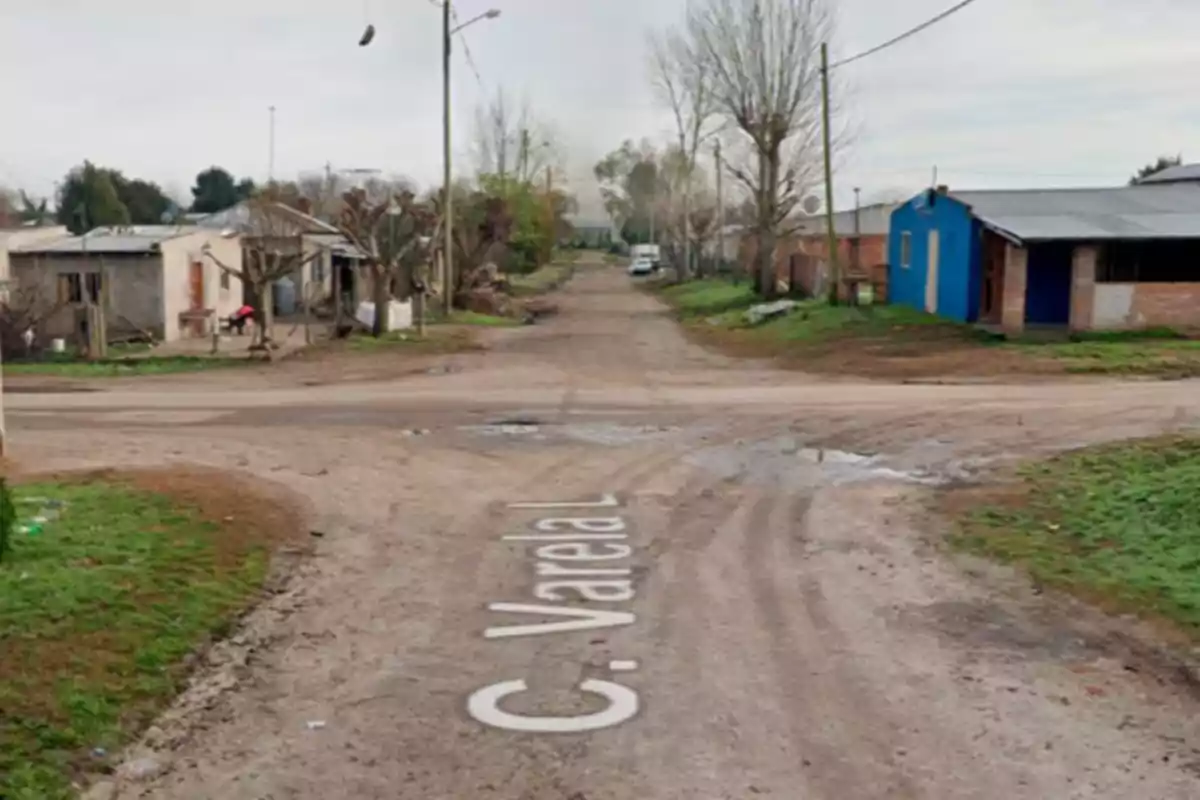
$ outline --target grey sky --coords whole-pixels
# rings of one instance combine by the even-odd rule
[[[276,176],[287,177],[331,163],[336,167],[376,167],[431,183],[440,175],[439,11],[427,0],[106,0],[39,0],[5,11],[0,33],[0,67],[6,75],[0,181],[48,194],[66,169],[85,158],[160,182],[184,196],[194,174],[213,162],[260,179],[267,173],[268,105],[278,106]],[[942,180],[958,187],[1100,184],[1124,181],[1135,167],[1164,152],[1200,156],[1200,113],[1194,104],[1194,76],[1200,75],[1200,3],[1188,0],[980,0],[972,7],[901,45],[836,73],[855,136],[835,178],[841,205],[857,184],[867,197],[884,190],[913,190],[929,182],[936,163]],[[625,138],[665,138],[671,130],[647,86],[643,33],[678,17],[684,0],[458,0],[462,20],[497,5],[504,16],[472,26],[465,38],[483,82],[477,81],[460,46],[455,56],[456,150],[465,169],[472,108],[495,85],[523,96],[562,133],[580,189],[594,160]],[[835,59],[870,47],[950,5],[951,0],[840,0]],[[362,50],[355,44],[368,15],[380,30],[374,45]]]

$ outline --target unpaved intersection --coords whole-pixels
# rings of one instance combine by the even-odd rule
[[[582,274],[564,295],[562,317],[534,329],[502,332],[485,358],[464,359],[459,372],[382,384],[283,389],[162,381],[154,391],[9,398],[16,446],[28,460],[49,466],[189,462],[247,471],[289,487],[309,506],[319,538],[317,556],[249,622],[241,639],[249,661],[219,664],[184,705],[188,712],[153,732],[166,775],[122,788],[121,798],[474,798],[592,800],[777,797],[792,800],[1200,797],[1200,725],[1191,696],[1115,647],[1103,620],[1075,609],[1060,615],[1019,594],[1004,594],[1004,577],[966,575],[927,546],[912,492],[941,479],[968,477],[995,461],[1098,439],[1190,426],[1198,409],[1193,385],[982,387],[895,387],[861,382],[829,384],[726,361],[688,346],[650,300],[630,290],[618,270]],[[599,502],[609,495],[617,506],[537,508],[526,504]],[[594,627],[559,633],[552,626],[571,621]]]

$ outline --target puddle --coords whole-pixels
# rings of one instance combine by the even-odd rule
[[[567,425],[562,428],[563,435],[590,443],[606,445],[623,445],[666,438],[678,432],[680,428],[673,426],[647,425],[635,426],[606,423],[580,423]]]
[[[797,438],[784,436],[755,442],[743,442],[700,450],[685,457],[685,461],[730,479],[736,478],[752,483],[779,485],[789,489],[804,489],[827,485],[840,485],[885,480],[931,485],[943,484],[947,478],[923,470],[901,468],[883,455],[869,455],[833,449],[809,447]]]
[[[540,435],[543,427],[538,423],[514,421],[510,422],[503,421],[471,426],[461,426],[461,430],[485,436],[523,436]]]

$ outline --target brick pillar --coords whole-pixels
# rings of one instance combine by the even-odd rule
[[[1084,331],[1092,328],[1096,273],[1099,248],[1093,245],[1079,245],[1074,248],[1072,264],[1072,278],[1069,328],[1073,331]]]
[[[1024,330],[1027,277],[1027,269],[1028,251],[1024,248],[1009,243],[1006,247],[1002,310],[1002,328],[1007,333],[1019,334]]]

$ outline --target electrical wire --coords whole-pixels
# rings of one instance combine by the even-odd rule
[[[858,54],[841,60],[830,65],[829,69],[841,67],[872,55],[897,44],[941,21],[972,4],[976,0],[962,0],[959,3],[911,29],[877,46]]]
[[[472,54],[466,37],[460,31],[459,38],[461,39],[464,55],[468,65],[472,71],[480,87],[483,87],[483,81]],[[456,9],[451,4],[451,12],[455,25],[461,25]],[[449,3],[449,0],[444,1]]]

